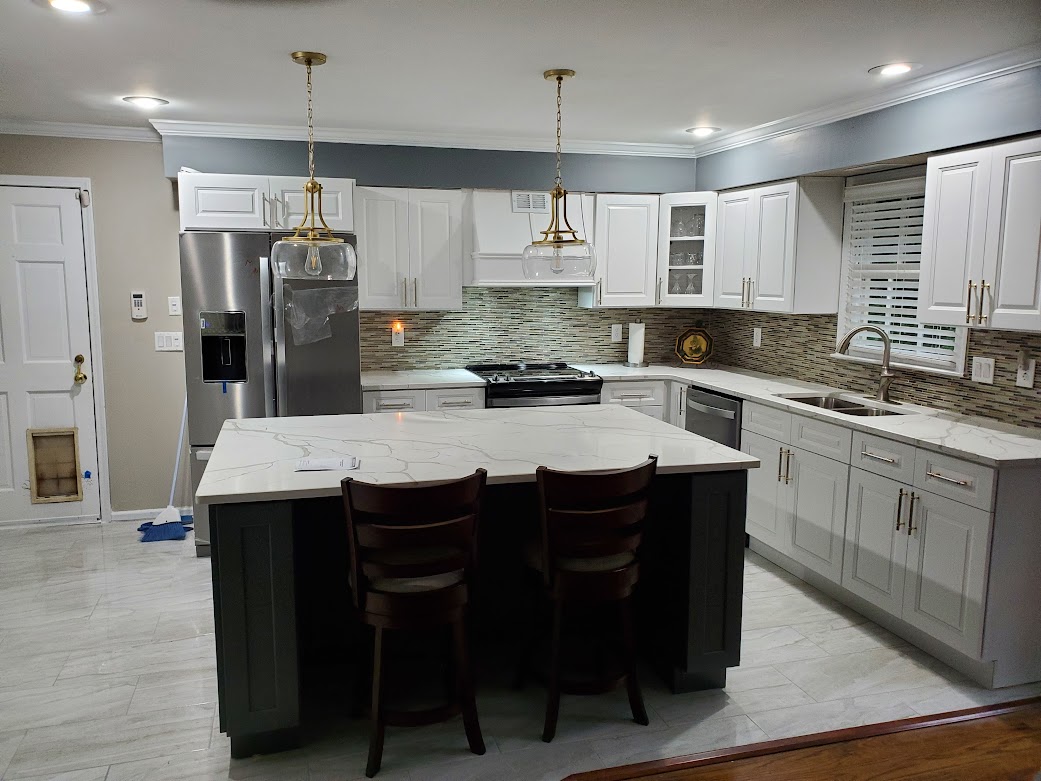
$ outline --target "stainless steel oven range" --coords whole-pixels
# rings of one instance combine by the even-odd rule
[[[603,380],[593,372],[573,368],[562,362],[540,363],[517,363],[469,365],[465,368],[486,380],[486,407],[524,407],[593,404],[599,403]]]

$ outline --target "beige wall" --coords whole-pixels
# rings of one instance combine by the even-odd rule
[[[181,318],[167,315],[167,297],[180,294],[178,255],[178,220],[172,184],[163,174],[161,144],[151,143],[0,135],[0,175],[87,177],[91,179],[100,295],[101,325],[108,432],[109,464],[113,509],[118,511],[162,507],[167,503],[184,395],[183,353],[155,353],[153,331],[182,331]],[[147,295],[149,318],[138,322],[130,320],[129,291],[142,289]],[[190,487],[184,475],[175,502],[190,505]]]

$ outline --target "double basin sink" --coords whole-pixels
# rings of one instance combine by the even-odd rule
[[[846,394],[836,394],[819,395],[777,394],[781,397],[802,404],[832,411],[845,415],[861,417],[872,417],[907,414],[901,411],[881,406],[876,406],[867,400],[849,399]]]

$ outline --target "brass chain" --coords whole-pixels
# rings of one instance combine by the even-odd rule
[[[557,107],[556,120],[556,175],[555,184],[558,188],[562,186],[561,164],[561,108],[562,102],[561,91],[563,80],[563,76],[557,76],[556,103]]]
[[[306,82],[307,90],[308,148],[309,174],[311,180],[314,180],[314,144],[313,121],[312,96],[312,65],[310,60],[307,60],[306,65],[307,80]]]

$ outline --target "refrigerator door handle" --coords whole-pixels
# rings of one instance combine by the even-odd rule
[[[276,401],[275,412],[277,416],[287,416],[287,400],[288,384],[286,374],[286,351],[285,336],[283,279],[278,268],[274,267],[272,271],[273,291],[273,308],[275,360],[275,397]]]
[[[271,269],[268,257],[260,256],[259,261],[260,293],[260,309],[261,331],[264,340],[263,361],[264,406],[266,418],[275,416],[275,375],[273,351],[271,338],[272,332],[272,322]]]

